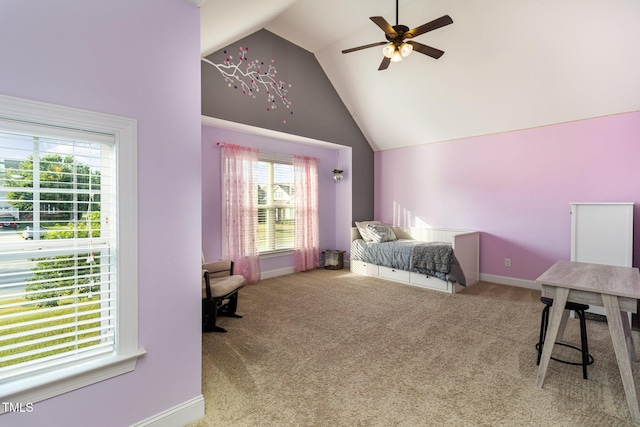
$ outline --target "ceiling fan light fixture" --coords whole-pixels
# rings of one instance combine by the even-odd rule
[[[398,20],[399,10],[399,0],[396,0],[396,25],[391,25],[383,16],[373,16],[369,19],[380,28],[384,33],[386,41],[381,41],[348,49],[342,50],[343,55],[344,54],[374,47],[384,46],[382,49],[384,57],[378,68],[379,71],[387,70],[391,62],[399,62],[405,57],[409,56],[414,50],[424,55],[437,59],[441,57],[445,52],[441,50],[423,44],[413,40],[414,38],[426,33],[433,31],[453,23],[452,19],[449,15],[445,15],[426,23],[411,29],[405,25],[400,25]],[[405,43],[405,39],[410,40]]]
[[[400,47],[400,53],[402,57],[406,57],[410,55],[411,54],[413,50],[413,46],[411,44],[403,42]]]
[[[392,43],[388,43],[390,44],[385,45],[382,50],[385,57],[391,59],[393,56],[395,49],[395,45]]]

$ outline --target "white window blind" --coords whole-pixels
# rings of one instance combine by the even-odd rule
[[[116,350],[116,221],[117,215],[115,141],[113,135],[11,120],[0,120],[0,218],[14,218],[13,224],[4,221],[0,230],[0,383],[16,378],[112,353]]]
[[[259,252],[264,253],[285,250],[292,250],[294,246],[295,218],[294,178],[292,157],[264,153],[260,153],[256,174],[258,185],[257,195],[258,199],[258,228],[257,239]]]

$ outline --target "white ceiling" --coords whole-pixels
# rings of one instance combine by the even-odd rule
[[[400,0],[399,23],[412,28],[447,14],[453,18],[453,24],[417,37],[416,41],[444,50],[446,54],[438,60],[416,53],[399,63],[392,63],[387,71],[376,71],[382,59],[381,48],[376,47],[343,55],[340,50],[384,40],[384,34],[368,17],[380,15],[395,25],[395,2],[391,0],[238,0],[232,1],[206,0],[201,8],[201,48],[203,57],[263,28],[313,53],[371,145],[376,151],[535,127],[640,110],[640,0]]]

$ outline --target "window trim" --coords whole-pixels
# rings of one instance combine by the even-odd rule
[[[116,304],[118,326],[116,333],[116,354],[78,363],[68,367],[34,375],[0,384],[0,400],[7,402],[33,403],[93,384],[135,370],[137,358],[147,353],[138,343],[138,246],[137,155],[137,120],[133,119],[18,98],[0,94],[0,118],[30,122],[113,135],[116,143],[116,186],[117,207],[116,252],[118,298]],[[0,414],[5,412],[4,406],[0,404]]]

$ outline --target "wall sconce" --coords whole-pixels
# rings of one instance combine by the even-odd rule
[[[333,176],[334,181],[339,182],[343,179],[343,170],[337,169],[333,169],[333,171],[332,171],[334,175]]]

